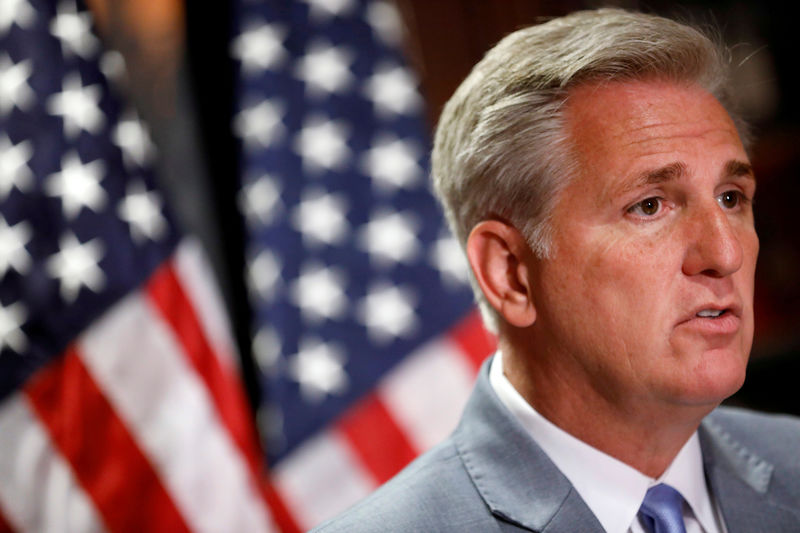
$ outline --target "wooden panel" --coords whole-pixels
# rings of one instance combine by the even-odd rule
[[[555,3],[524,0],[489,1],[485,0],[397,0],[409,29],[409,46],[412,58],[421,77],[423,91],[428,103],[429,122],[434,125],[443,105],[458,85],[485,53],[492,46],[504,36],[522,27],[533,24],[550,17],[562,15],[581,6],[581,2],[573,0]]]

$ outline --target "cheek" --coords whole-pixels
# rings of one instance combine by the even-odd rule
[[[589,285],[599,289],[598,297],[604,300],[611,300],[617,298],[624,302],[633,303],[639,302],[643,305],[653,305],[665,297],[666,286],[674,276],[675,265],[674,254],[669,252],[668,246],[656,239],[643,239],[631,240],[617,239],[600,249],[584,257],[585,265],[584,279]]]
[[[746,274],[749,278],[751,286],[751,294],[755,282],[754,282],[757,260],[760,248],[760,242],[754,228],[751,229],[746,236],[743,242],[745,243],[743,247],[744,255],[744,263],[747,270]]]
[[[614,343],[616,349],[624,349],[619,343],[638,347],[649,338],[653,339],[670,308],[676,271],[680,272],[680,254],[663,235],[639,235],[632,239],[629,233],[602,225],[598,230],[573,231],[570,239],[562,239],[552,260],[548,263],[545,276],[541,278],[541,289],[545,295],[545,307],[561,317],[552,326],[563,325],[573,337],[580,337],[583,342]]]
[[[680,259],[678,254],[663,243],[650,239],[625,242],[621,240],[588,258],[584,276],[585,292],[590,320],[600,322],[599,326],[616,335],[633,349],[641,349],[642,345],[654,341],[667,333],[662,327],[670,321],[672,311],[675,307],[676,273],[680,271]]]
[[[630,326],[632,322],[641,320],[643,310],[650,310],[663,288],[656,285],[666,279],[665,267],[657,262],[658,252],[650,243],[633,243],[620,239],[608,238],[601,241],[596,240],[590,244],[580,243],[560,255],[557,262],[559,266],[551,270],[551,274],[545,282],[546,289],[551,295],[551,303],[562,309],[562,314],[567,314],[577,327],[585,328],[594,334],[599,329],[622,329]]]

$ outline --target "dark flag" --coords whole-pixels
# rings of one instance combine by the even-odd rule
[[[260,369],[263,399],[259,419],[266,446],[279,523],[286,530],[309,528],[361,498],[454,428],[481,359],[491,350],[474,310],[461,251],[446,231],[427,178],[429,140],[418,83],[402,54],[403,27],[394,3],[374,0],[284,0],[264,2],[238,1],[236,31],[230,52],[239,63],[238,108],[232,127],[241,141],[242,174],[241,203],[248,233],[247,276],[255,320],[253,350]]]
[[[108,77],[121,74],[120,56],[104,51],[94,32],[91,14],[73,0],[0,0],[0,531],[225,532],[274,530],[263,497],[260,454],[238,377],[238,368],[224,313],[197,246],[180,237],[153,180],[150,165],[153,153],[147,132],[132,110],[123,108]]]

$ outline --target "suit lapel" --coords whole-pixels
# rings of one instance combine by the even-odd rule
[[[603,533],[602,526],[569,482],[501,403],[488,382],[489,360],[484,364],[459,426],[452,437],[464,467],[487,506],[499,520],[502,531],[518,528],[544,533]],[[773,466],[745,448],[713,421],[713,417],[707,417],[699,429],[704,465],[710,488],[721,510],[729,533],[750,533],[754,531],[796,531],[800,520],[800,506],[797,501],[784,501],[775,496],[780,490],[774,490]]]
[[[489,360],[482,367],[475,388],[454,437],[456,447],[466,470],[487,505],[495,516],[506,522],[532,531],[551,533],[603,533],[602,526],[565,477],[500,402],[490,385],[488,377]]]
[[[712,469],[709,474],[711,488],[716,499],[719,503],[728,533],[751,533],[755,531],[783,532],[796,530],[800,517],[793,511],[773,501],[768,494],[759,493],[741,479],[725,468]]]
[[[745,448],[711,420],[707,418],[699,428],[704,464],[711,491],[722,512],[728,533],[749,533],[755,531],[794,531],[800,522],[800,510],[797,506],[797,502],[785,502],[777,501],[770,490],[774,467]]]

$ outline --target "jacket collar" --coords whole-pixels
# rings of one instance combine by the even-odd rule
[[[713,495],[722,512],[729,533],[745,533],[753,531],[791,531],[796,529],[800,523],[800,508],[797,501],[797,495],[782,498],[777,490],[772,490],[775,467],[739,442],[715,421],[715,412],[702,422],[698,430],[700,438],[705,472]],[[786,450],[786,454],[793,454],[793,450]]]
[[[489,365],[492,358],[488,358],[480,370],[476,384],[453,439],[464,466],[481,496],[493,514],[504,521],[538,532],[602,532],[602,526],[569,482],[502,404],[489,383]],[[786,531],[798,526],[800,511],[795,505],[774,501],[769,490],[775,467],[745,448],[714,421],[713,415],[704,420],[699,429],[704,466],[713,496],[722,511],[728,533],[744,533],[752,531]]]
[[[469,400],[460,423],[453,437],[456,448],[468,473],[480,494],[494,515],[501,519],[534,531],[571,531],[602,532],[602,527],[569,482],[502,404],[489,384],[488,371],[490,359],[486,360],[481,369],[474,391]]]

